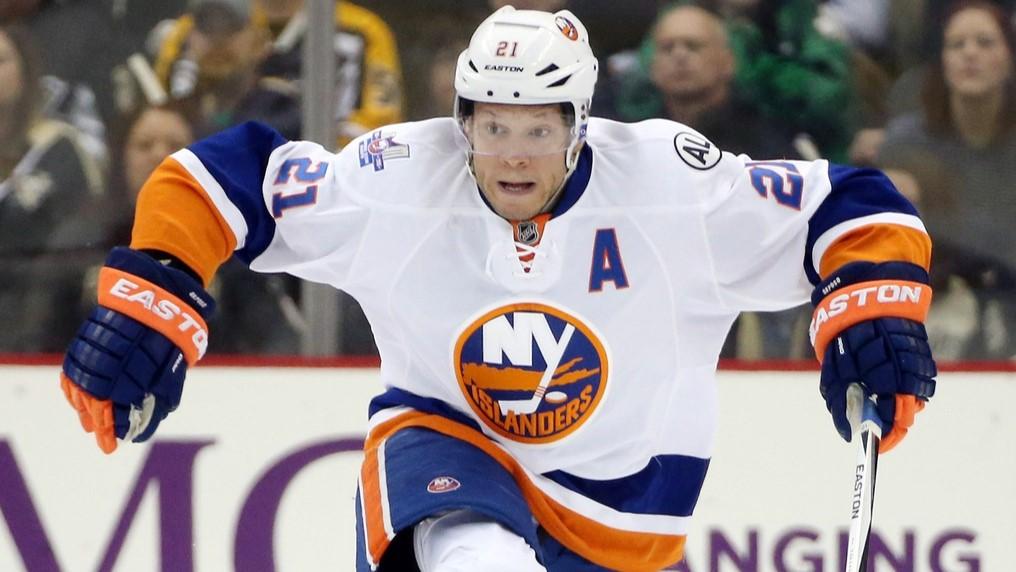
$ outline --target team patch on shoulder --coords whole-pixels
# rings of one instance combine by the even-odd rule
[[[556,442],[575,432],[594,414],[606,392],[608,380],[608,355],[600,336],[582,320],[558,308],[535,302],[522,302],[499,306],[463,326],[454,349],[455,370],[461,392],[474,413],[487,428],[512,441],[528,444],[539,444]]]
[[[369,139],[359,142],[359,161],[361,167],[373,166],[374,172],[384,170],[386,160],[410,158],[410,145],[395,141],[396,134],[391,132],[385,133],[379,130],[373,133]]]
[[[722,151],[702,135],[694,132],[684,131],[677,134],[674,139],[674,146],[679,157],[689,166],[697,170],[708,170],[716,166],[722,158]]]

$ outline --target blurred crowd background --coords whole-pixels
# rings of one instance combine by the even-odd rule
[[[335,148],[380,125],[451,114],[454,65],[472,30],[493,9],[510,2],[518,8],[570,9],[586,23],[602,68],[593,114],[629,122],[664,116],[691,125],[728,151],[757,158],[820,158],[883,169],[918,207],[935,241],[932,275],[935,297],[927,327],[940,360],[1009,360],[1016,356],[1016,113],[1013,72],[1015,0],[714,0],[678,2],[653,0],[362,0],[338,2],[336,10],[334,116]],[[97,270],[110,246],[129,243],[134,199],[146,177],[168,153],[225,127],[256,118],[291,138],[301,138],[303,48],[308,22],[301,0],[0,0],[0,318],[0,353],[60,353],[93,303]],[[210,354],[299,355],[307,329],[300,282],[285,275],[256,275],[234,260],[223,268],[211,289],[220,306],[211,328]],[[806,333],[810,306],[784,312],[742,315],[729,338],[722,357],[746,359],[812,359]],[[343,296],[334,355],[376,355],[369,328],[353,301]]]

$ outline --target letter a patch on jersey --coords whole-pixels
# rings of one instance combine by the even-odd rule
[[[605,282],[613,282],[615,289],[627,288],[629,284],[623,265],[615,229],[597,229],[594,240],[589,285],[589,292],[601,292]]]
[[[588,421],[602,400],[607,387],[608,360],[606,350],[599,336],[581,320],[556,308],[538,303],[515,303],[499,307],[468,323],[459,336],[454,351],[455,369],[460,389],[475,415],[491,430],[512,441],[531,444],[556,442],[571,434]]]

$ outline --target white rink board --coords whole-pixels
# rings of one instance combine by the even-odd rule
[[[171,569],[189,561],[197,572],[275,568],[280,571],[353,570],[353,499],[359,452],[336,452],[363,438],[368,400],[380,390],[376,369],[198,368],[190,374],[181,408],[168,418],[152,444],[123,446],[113,456],[103,456],[84,433],[59,392],[56,367],[0,366],[0,544],[0,570],[55,570],[69,572],[105,569],[138,572]],[[717,450],[696,512],[684,571],[840,571],[837,540],[845,530],[855,449],[837,438],[817,391],[817,372],[724,372],[720,374],[721,424]],[[1016,553],[1011,547],[1016,522],[1016,418],[1005,408],[1016,401],[1016,377],[1012,374],[942,374],[938,394],[899,449],[880,458],[874,525],[890,556],[876,558],[876,571],[999,572],[1016,570]],[[148,466],[161,480],[138,489],[139,475],[147,458],[168,459],[168,450],[189,451],[192,465],[152,461]],[[160,547],[160,539],[180,540],[193,524],[192,546]],[[134,512],[124,509],[136,488],[140,501]],[[32,552],[22,556],[18,543]],[[167,499],[160,509],[159,492]]]

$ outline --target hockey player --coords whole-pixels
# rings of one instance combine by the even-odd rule
[[[657,570],[681,560],[690,519],[712,454],[716,420],[715,371],[721,343],[739,311],[789,308],[810,296],[817,306],[811,332],[822,367],[820,391],[842,437],[852,437],[845,411],[846,387],[855,382],[876,398],[885,429],[884,451],[899,442],[934,389],[936,372],[922,323],[932,294],[926,284],[931,242],[913,208],[880,173],[815,162],[760,161],[721,152],[703,134],[660,119],[628,125],[588,117],[598,68],[585,29],[573,13],[518,11],[506,6],[481,24],[457,63],[455,117],[381,128],[333,154],[312,143],[286,141],[263,125],[244,124],[176,152],[153,174],[140,196],[131,247],[113,249],[100,277],[98,306],[69,348],[62,375],[62,389],[104,451],[112,452],[120,441],[144,441],[180,402],[184,373],[204,354],[213,302],[204,290],[222,261],[235,254],[257,271],[282,271],[347,290],[360,301],[374,329],[386,391],[373,400],[357,496],[358,570]]]

